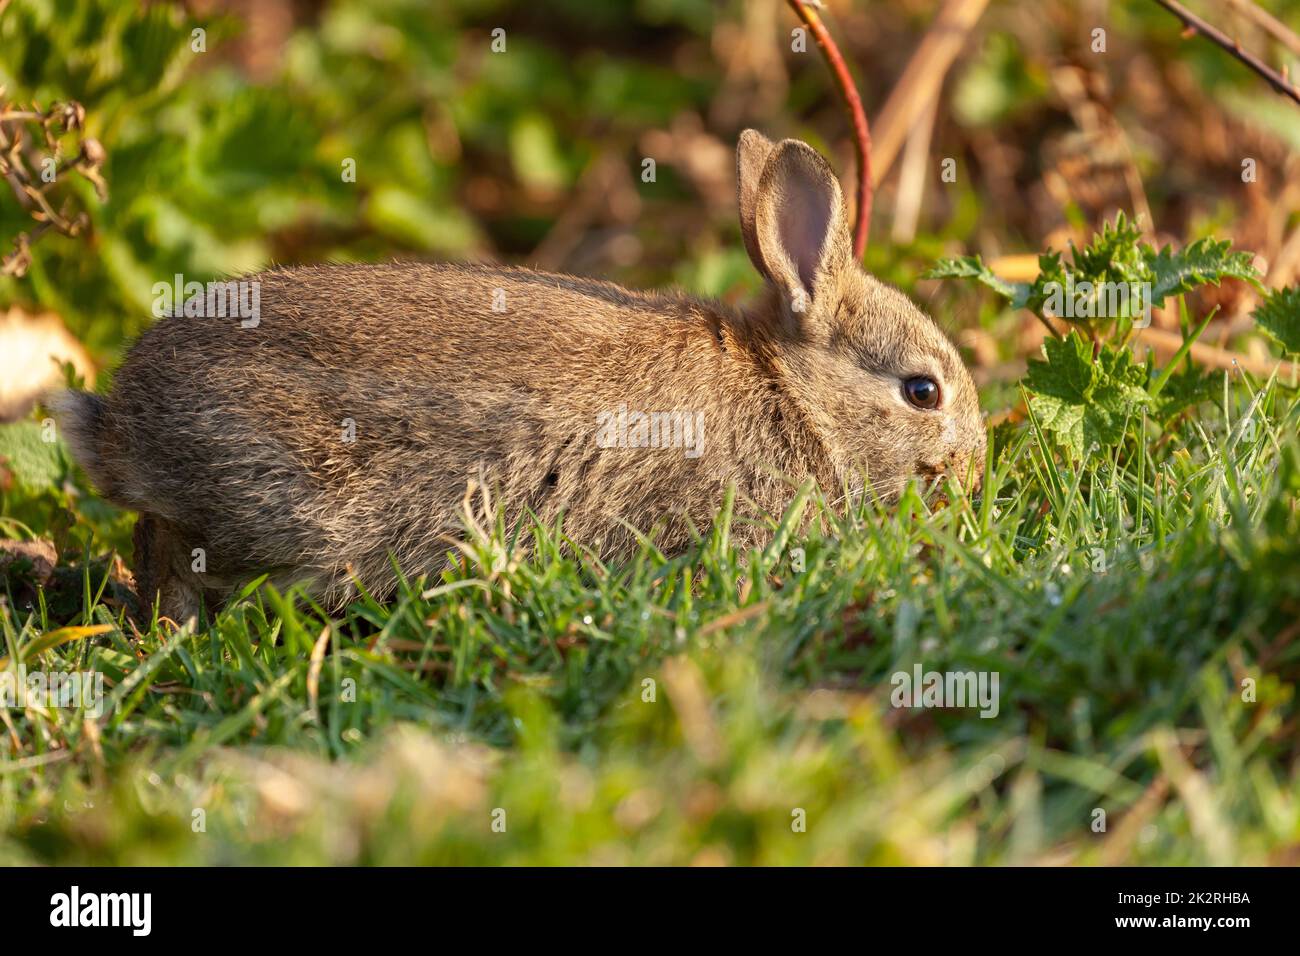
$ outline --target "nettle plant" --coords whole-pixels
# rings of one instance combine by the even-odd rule
[[[1275,291],[1252,313],[1257,326],[1267,333],[1288,354],[1300,354],[1300,286]]]
[[[968,279],[983,284],[1007,300],[1013,308],[1030,310],[1051,331],[1040,360],[1031,360],[1023,384],[1033,420],[1077,458],[1115,447],[1123,441],[1127,422],[1143,413],[1163,425],[1202,401],[1213,398],[1221,379],[1183,360],[1217,313],[1217,306],[1193,328],[1184,295],[1201,286],[1234,277],[1262,290],[1251,252],[1232,251],[1230,242],[1205,237],[1174,253],[1168,246],[1158,251],[1143,240],[1141,230],[1121,213],[1082,250],[1071,243],[1068,264],[1060,252],[1050,251],[1039,256],[1039,274],[1033,282],[1007,282],[993,273],[977,255],[939,261],[924,277]],[[1184,342],[1164,368],[1157,368],[1152,351],[1138,362],[1129,346],[1137,331],[1150,324],[1151,311],[1172,298],[1178,298]],[[1255,312],[1256,322],[1289,352],[1300,351],[1300,290],[1290,289],[1270,294]]]

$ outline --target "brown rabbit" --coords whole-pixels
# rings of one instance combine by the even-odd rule
[[[779,515],[799,481],[811,475],[828,491],[862,490],[864,472],[876,494],[895,497],[912,476],[932,476],[982,458],[985,438],[975,387],[949,340],[903,294],[867,275],[853,258],[841,188],[825,159],[800,140],[773,143],[752,129],[741,135],[737,157],[741,227],[748,254],[768,282],[756,301],[742,309],[673,293],[633,292],[605,282],[496,266],[404,263],[276,269],[259,275],[260,321],[178,315],[157,323],[133,346],[108,397],[68,392],[56,403],[73,452],[106,498],[138,511],[135,564],[142,601],[178,621],[223,600],[239,582],[265,570],[281,586],[301,581],[332,608],[348,600],[356,580],[381,596],[394,588],[393,562],[413,573],[438,568],[460,524],[468,481],[480,482],[512,523],[531,511],[547,523],[562,515],[566,535],[608,558],[626,554],[651,527],[661,550],[679,549],[710,523],[730,482],[751,508]]]

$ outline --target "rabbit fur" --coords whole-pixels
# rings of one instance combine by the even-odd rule
[[[394,562],[407,573],[436,570],[462,527],[467,482],[484,490],[512,523],[532,513],[605,558],[627,555],[646,531],[665,552],[681,549],[711,523],[729,484],[752,512],[779,515],[802,480],[895,498],[910,479],[973,471],[984,455],[985,433],[974,384],[949,339],[904,294],[866,274],[852,254],[845,203],[836,176],[815,149],[795,139],[774,143],[750,129],[739,138],[737,162],[741,233],[750,258],[766,282],[754,300],[741,308],[672,292],[633,292],[608,282],[495,265],[398,263],[277,268],[258,274],[260,317],[255,325],[225,316],[176,316],[158,321],[130,350],[107,396],[66,392],[54,403],[72,452],[105,498],[138,512],[134,562],[142,605],[178,621],[220,604],[241,582],[265,571],[282,587],[300,582],[332,609],[352,598],[357,582],[382,598],[395,587]],[[901,384],[914,376],[928,376],[939,386],[939,408],[914,408]]]

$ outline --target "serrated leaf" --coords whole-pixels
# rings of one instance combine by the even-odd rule
[[[1224,278],[1235,278],[1256,283],[1259,274],[1253,265],[1253,256],[1246,252],[1230,252],[1231,242],[1207,238],[1195,241],[1179,253],[1172,253],[1168,245],[1158,253],[1151,253],[1147,246],[1149,265],[1153,276],[1151,302],[1153,307],[1161,306],[1166,298],[1182,294],[1204,284],[1219,285]]]
[[[940,260],[929,270],[921,278],[936,279],[951,278],[972,279],[981,283],[1011,301],[1014,307],[1022,308],[1030,286],[1025,283],[1010,283],[998,277],[984,264],[979,255]]]
[[[1048,252],[1039,257],[1040,273],[1032,284],[1005,282],[990,271],[976,255],[939,261],[924,277],[974,279],[1008,299],[1012,308],[1027,308],[1042,316],[1049,314],[1081,326],[1095,327],[1102,321],[1130,318],[1162,304],[1167,299],[1206,284],[1218,284],[1227,277],[1258,283],[1251,253],[1231,251],[1231,242],[1207,238],[1198,240],[1176,253],[1169,246],[1157,251],[1141,239],[1142,231],[1121,212],[1112,223],[1105,223],[1089,245],[1081,249],[1070,243],[1070,262],[1067,267],[1060,253]],[[1068,302],[1070,309],[1055,304]]]
[[[1080,458],[1095,445],[1101,448],[1111,447],[1123,439],[1124,423],[1137,406],[1150,400],[1144,388],[1146,369],[1134,363],[1131,351],[1103,346],[1094,360],[1092,343],[1073,330],[1065,339],[1048,339],[1044,344],[1045,360],[1030,361],[1025,384],[1030,393],[1030,407],[1044,429],[1054,434],[1063,445]]]
[[[1278,290],[1272,293],[1255,309],[1253,315],[1257,325],[1279,344],[1286,353],[1300,353],[1300,286]]]

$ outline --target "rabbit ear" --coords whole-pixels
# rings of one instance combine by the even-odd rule
[[[768,278],[768,272],[762,258],[755,229],[755,209],[760,179],[767,161],[775,147],[774,143],[761,133],[752,129],[746,129],[740,134],[736,154],[739,216],[743,241],[751,260],[760,273]]]
[[[853,260],[845,203],[839,182],[826,160],[810,146],[798,140],[784,140],[771,150],[760,178],[754,204],[754,232],[760,271],[785,290],[797,312],[805,302],[815,299]]]

